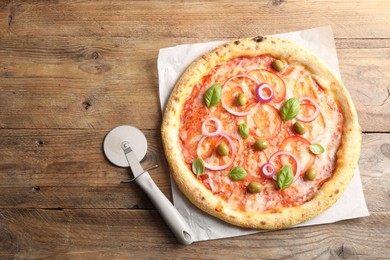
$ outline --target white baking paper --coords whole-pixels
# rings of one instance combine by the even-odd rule
[[[214,42],[180,45],[173,47],[161,49],[158,58],[159,88],[161,107],[163,109],[176,82],[188,66],[198,57],[207,51],[219,46],[223,41]],[[174,181],[171,180],[174,205],[187,221],[195,236],[194,241],[225,238],[256,233],[261,231],[244,229],[233,226],[202,212],[190,202],[187,199],[178,189]],[[361,183],[359,170],[357,167],[354,177],[341,198],[329,209],[317,217],[297,226],[303,226],[330,223],[342,220],[368,216],[369,214],[366,204]],[[307,30],[282,34],[272,35],[273,36],[292,40],[312,51],[325,61],[335,72],[339,74],[338,59],[332,30],[330,26],[326,26]]]

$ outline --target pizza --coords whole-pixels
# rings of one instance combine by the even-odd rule
[[[240,227],[255,229],[280,229],[306,221],[318,215],[334,204],[341,196],[352,178],[359,158],[361,141],[361,131],[351,97],[339,78],[318,57],[292,41],[269,37],[256,37],[236,40],[222,45],[196,59],[181,76],[173,90],[164,111],[161,130],[165,154],[175,181],[178,187],[192,203],[205,212],[224,221]]]

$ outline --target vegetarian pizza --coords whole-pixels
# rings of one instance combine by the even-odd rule
[[[333,205],[342,194],[353,176],[360,152],[361,132],[352,100],[339,78],[315,55],[291,41],[275,38],[257,37],[237,40],[223,45],[201,56],[190,65],[176,84],[164,111],[162,127],[162,136],[165,152],[173,177],[179,188],[191,202],[204,211],[222,220],[237,226],[256,229],[278,229],[294,225],[311,219]]]

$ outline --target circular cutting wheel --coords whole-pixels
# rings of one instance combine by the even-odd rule
[[[147,148],[147,141],[143,133],[137,128],[132,126],[127,125],[123,125],[115,128],[110,131],[106,136],[104,140],[103,146],[104,152],[108,160],[115,165],[121,167],[129,167],[129,165],[122,147],[123,142],[128,142],[130,147],[134,152],[138,160],[141,161],[146,154]]]

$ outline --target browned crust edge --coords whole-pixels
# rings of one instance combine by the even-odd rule
[[[288,227],[309,220],[320,214],[333,205],[342,195],[353,176],[360,155],[361,139],[361,130],[359,125],[356,111],[351,98],[347,90],[340,80],[322,60],[312,53],[293,42],[288,40],[266,37],[257,37],[237,40],[220,46],[213,50],[208,52],[194,61],[183,74],[173,90],[165,108],[161,130],[164,149],[166,157],[169,163],[172,175],[179,188],[191,202],[204,211],[227,222],[240,227],[256,229],[278,229]],[[190,96],[193,87],[211,68],[233,58],[243,56],[256,56],[263,54],[267,54],[284,59],[291,63],[299,63],[304,65],[311,71],[317,82],[338,100],[344,119],[344,128],[340,146],[337,155],[336,168],[332,178],[317,191],[313,199],[303,205],[282,209],[275,213],[240,212],[230,209],[223,200],[215,196],[199,182],[183,160],[179,135],[180,117],[185,100]]]

